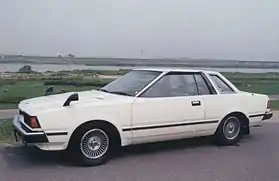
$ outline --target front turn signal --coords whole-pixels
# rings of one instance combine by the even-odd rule
[[[35,116],[31,117],[30,118],[30,127],[33,128],[40,128],[40,126],[38,122],[37,117],[33,117]]]

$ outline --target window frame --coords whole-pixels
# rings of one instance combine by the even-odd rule
[[[212,84],[214,84],[214,85],[217,90],[219,94],[233,94],[238,92],[230,85],[229,84],[226,80],[222,78],[223,77],[217,74],[209,73],[211,74],[208,74],[211,80]],[[231,91],[232,92],[221,92],[218,87],[218,86],[214,80],[213,78],[214,76],[221,80]]]
[[[129,73],[133,71],[136,72],[134,71],[144,72],[142,71],[151,72],[157,72],[158,74],[155,78],[148,83],[135,94],[130,96],[131,97],[136,97],[144,90],[155,81],[161,76],[163,72],[162,71],[152,70],[147,70],[135,69],[133,70],[132,70],[123,75],[118,78],[119,79],[120,77],[124,76]],[[100,88],[101,89],[105,88],[106,86],[110,84],[110,83]],[[116,81],[117,79],[113,80]]]
[[[198,94],[192,96],[201,96],[205,94],[200,94],[199,89],[197,84],[196,79],[194,75],[201,75],[206,84],[206,85],[209,90],[210,94],[206,94],[208,95],[212,95],[217,94],[217,92],[207,76],[202,72],[181,72],[171,71],[169,72],[165,72],[160,75],[155,79],[140,92],[136,96],[136,97],[145,98],[166,98],[183,97],[191,97],[189,96],[182,96],[164,97],[143,97],[142,95],[147,91],[154,85],[163,78],[167,75],[192,75],[195,82],[196,87]]]
[[[193,75],[196,85],[198,91],[198,95],[211,95],[213,94],[213,92],[208,84],[208,82],[207,82],[202,74],[193,74]],[[200,93],[200,89],[197,81],[196,75],[200,75],[203,81],[204,81],[207,88],[209,92],[209,94],[202,94]],[[212,88],[215,92],[216,93],[215,89],[212,87]]]

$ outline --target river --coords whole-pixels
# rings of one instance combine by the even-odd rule
[[[39,72],[54,71],[68,70],[81,69],[103,70],[111,70],[126,69],[141,68],[145,68],[143,67],[139,67],[119,66],[87,66],[85,65],[67,64],[60,65],[56,64],[32,64],[32,70]],[[192,67],[188,69],[194,69],[209,70],[223,72],[232,72],[253,73],[260,73],[275,72],[279,72],[279,69],[259,69],[239,68],[204,68],[198,67],[200,68],[194,68]],[[0,72],[15,72],[25,65],[26,64],[6,64],[0,63]]]

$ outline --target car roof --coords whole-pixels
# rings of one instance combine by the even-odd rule
[[[152,71],[167,72],[204,72],[209,74],[213,73],[215,74],[219,72],[213,71],[202,70],[192,69],[176,68],[136,68],[138,69],[133,69],[136,70]]]

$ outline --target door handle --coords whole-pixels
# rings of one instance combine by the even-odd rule
[[[192,106],[201,106],[201,102],[199,101],[193,101],[191,102]]]

